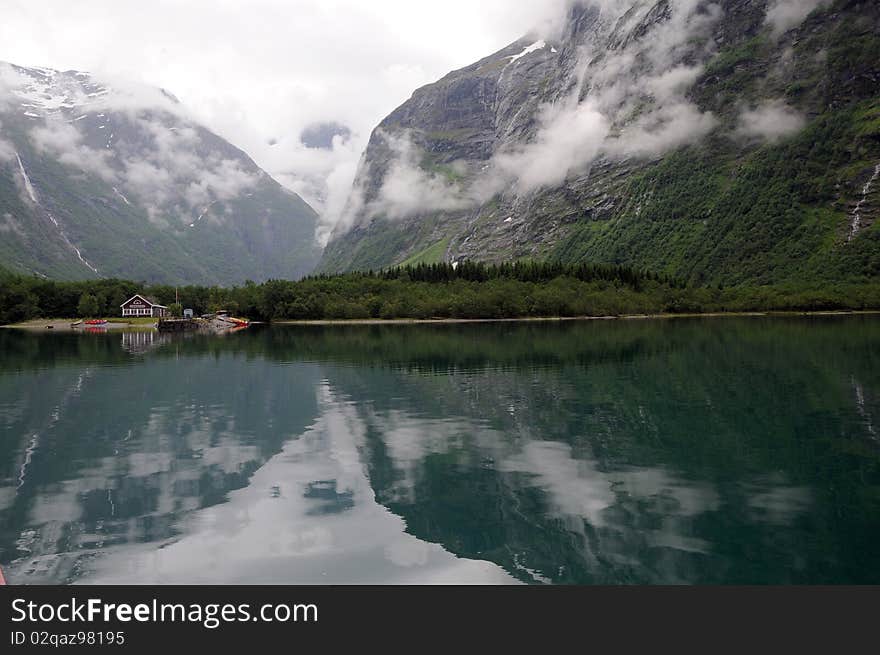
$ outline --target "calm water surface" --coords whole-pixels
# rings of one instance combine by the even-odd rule
[[[76,335],[0,331],[0,562],[12,583],[512,583],[601,584],[660,583],[880,583],[880,319],[872,316],[500,325],[257,329],[232,336],[168,340],[151,333]]]

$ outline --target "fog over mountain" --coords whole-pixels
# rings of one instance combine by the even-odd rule
[[[508,0],[488,0],[477,5],[463,0],[450,0],[440,5],[393,0],[364,3],[357,0],[258,0],[242,3],[203,0],[140,2],[112,0],[87,0],[63,4],[50,0],[13,0],[5,5],[0,31],[0,60],[26,65],[78,70],[172,90],[199,122],[248,153],[262,169],[310,203],[328,224],[321,233],[331,230],[348,196],[357,165],[372,130],[387,113],[410,96],[413,90],[559,16],[564,0],[519,3]],[[353,136],[331,148],[309,148],[300,141],[302,131],[313,124],[335,122],[349,127]]]
[[[723,283],[801,278],[809,271],[835,278],[876,274],[877,232],[869,227],[879,212],[873,175],[880,161],[875,118],[878,107],[880,9],[876,3],[854,0],[581,0],[560,7],[562,16],[489,56],[421,88],[382,121],[373,133],[349,199],[335,226],[321,266],[327,271],[375,268],[403,263],[473,259],[500,262],[523,258],[600,262],[645,267],[690,279]]]
[[[106,79],[83,72],[23,67],[0,63],[0,254],[5,265],[20,271],[60,278],[121,277],[168,283],[232,284],[275,277],[300,277],[313,269],[320,252],[314,238],[318,215],[297,195],[283,188],[240,150],[202,126],[170,92],[120,79]]]

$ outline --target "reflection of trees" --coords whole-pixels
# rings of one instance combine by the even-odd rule
[[[880,528],[880,506],[872,496],[880,487],[877,452],[865,427],[864,408],[852,402],[851,371],[861,371],[877,387],[872,333],[859,331],[833,337],[819,326],[777,323],[770,329],[723,323],[689,333],[690,343],[641,344],[641,354],[618,361],[607,355],[571,366],[458,366],[442,375],[431,375],[431,368],[336,368],[329,377],[340,400],[370,397],[359,413],[367,428],[366,460],[378,500],[405,519],[412,535],[441,544],[463,557],[493,560],[524,580],[603,583],[646,582],[862,581],[880,576],[880,560],[859,542]]]
[[[875,549],[861,547],[880,527],[878,455],[869,427],[877,414],[880,364],[876,319],[812,319],[439,327],[302,328],[259,330],[225,339],[194,336],[133,353],[120,347],[119,335],[26,335],[0,330],[0,559],[34,563],[34,580],[75,578],[80,555],[53,557],[56,553],[92,553],[107,546],[174,539],[198,509],[225,502],[229,491],[246,487],[255,471],[330,408],[345,407],[347,424],[332,432],[362,458],[376,500],[404,519],[409,533],[465,557],[494,561],[524,581],[583,582],[876,582],[880,565]],[[356,501],[347,485],[329,474],[317,475],[300,491],[315,519],[347,516]],[[331,397],[318,405],[314,389],[326,378]]]

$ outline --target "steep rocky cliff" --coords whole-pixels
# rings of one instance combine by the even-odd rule
[[[650,268],[706,283],[833,281],[863,279],[880,273],[880,191],[880,5],[873,1],[845,0],[597,0],[573,3],[558,33],[532,35],[417,92],[377,127],[365,153],[347,211],[326,250],[321,268],[326,271],[374,268],[407,262],[474,259],[496,262],[524,258],[617,263]]]

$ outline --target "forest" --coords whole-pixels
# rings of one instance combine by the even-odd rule
[[[880,284],[872,283],[807,286],[695,286],[666,276],[619,266],[526,262],[498,265],[464,262],[456,266],[448,264],[424,264],[358,273],[314,276],[297,281],[278,280],[227,287],[149,285],[127,280],[58,281],[0,271],[0,325],[42,318],[119,317],[121,304],[138,292],[178,311],[191,307],[197,315],[222,309],[256,321],[284,321],[380,319],[489,319],[767,311],[880,310]]]

